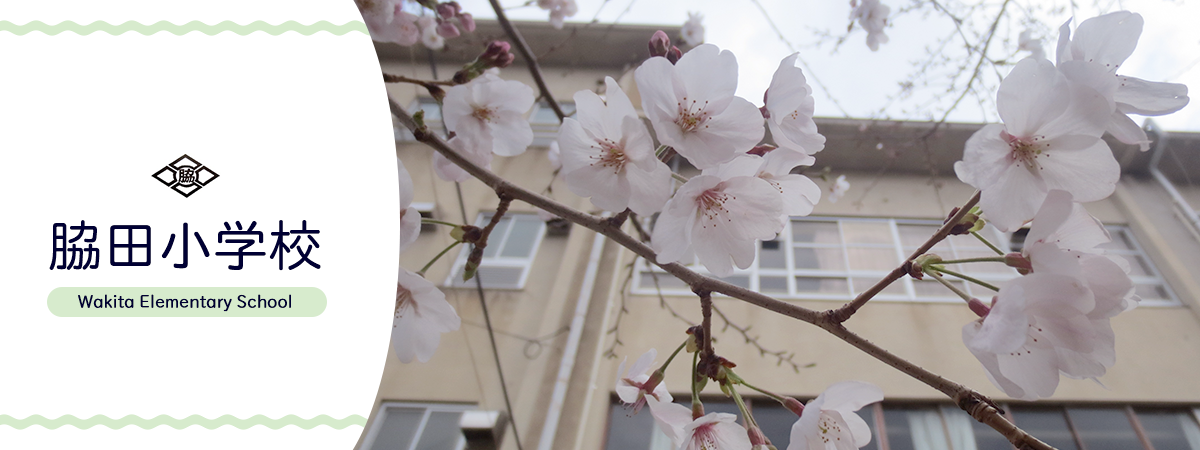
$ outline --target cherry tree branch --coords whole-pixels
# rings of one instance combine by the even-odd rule
[[[435,85],[446,86],[453,86],[459,83],[451,81],[423,80],[400,75],[384,73],[383,75],[385,83],[400,83],[400,82],[416,84],[423,86]]]
[[[711,357],[715,355],[712,345],[712,311],[713,307],[711,291],[697,289],[695,293],[699,296],[701,305],[702,315],[702,321],[701,325],[703,332],[702,340],[700,349],[703,353],[704,357]]]
[[[537,59],[519,31],[510,22],[498,0],[489,0],[499,23],[516,45],[517,50],[521,53],[539,90],[541,98],[547,102],[561,123],[566,115],[551,93],[545,81]]]
[[[760,336],[751,337],[749,333],[751,325],[741,326],[733,322],[718,308],[714,305],[712,309],[724,322],[722,329],[722,333],[729,328],[733,328],[741,334],[747,344],[753,345],[759,352],[761,356],[771,355],[777,358],[777,365],[780,366],[786,362],[793,368],[794,372],[799,373],[801,366],[793,360],[795,353],[790,353],[786,350],[770,350],[763,346],[759,341]],[[807,366],[811,368],[811,364]]]
[[[1023,431],[1004,418],[991,400],[976,391],[938,375],[895,355],[848,330],[839,322],[832,320],[831,312],[819,312],[773,298],[726,282],[701,275],[677,263],[660,264],[653,249],[639,240],[625,233],[606,219],[587,214],[514,184],[492,172],[469,161],[450,148],[444,140],[425,126],[420,126],[405,109],[389,98],[389,105],[396,118],[411,131],[417,140],[426,144],[492,189],[502,198],[508,197],[525,202],[604,235],[619,245],[652,262],[690,286],[695,291],[717,292],[759,307],[815,325],[879,360],[947,395],[974,418],[1000,432],[1018,449],[1049,450],[1053,448]],[[979,198],[978,192],[949,222],[956,223]],[[944,225],[934,237],[944,237],[949,231]],[[932,239],[921,247],[927,250],[937,243]]]
[[[845,322],[862,306],[892,283],[898,280],[907,274],[906,265],[914,259],[927,252],[944,239],[949,236],[951,229],[962,220],[980,199],[980,192],[976,191],[974,195],[952,216],[924,243],[919,247],[898,267],[866,291],[862,292],[852,301],[835,310],[829,310],[825,313],[830,320],[837,323]]]

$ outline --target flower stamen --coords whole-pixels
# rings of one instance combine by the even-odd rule
[[[608,167],[612,168],[614,173],[620,173],[627,162],[627,156],[621,144],[608,139],[596,139],[601,151],[598,155],[589,155],[589,159],[595,160],[589,165],[593,166]]]
[[[705,223],[702,227],[707,228],[709,221],[714,221],[720,217],[725,217],[727,222],[732,222],[729,209],[724,206],[724,203],[733,197],[721,191],[716,188],[712,188],[705,191],[695,198],[698,208],[697,214],[704,214]]]
[[[1046,138],[1043,136],[1034,136],[1030,138],[1020,138],[1013,136],[1002,129],[1001,137],[1009,144],[1011,151],[1009,156],[1010,160],[1015,162],[1018,167],[1024,166],[1028,170],[1032,172],[1036,169],[1040,170],[1044,168],[1038,163],[1037,159],[1050,156],[1044,152],[1049,148],[1050,144],[1046,142],[1040,142]]]
[[[402,312],[407,308],[411,308],[414,314],[416,313],[417,307],[417,303],[414,299],[411,291],[403,287],[398,285],[396,297],[395,314],[396,317],[403,317],[404,313]]]
[[[709,101],[705,101],[702,105],[693,100],[689,103],[686,97],[682,101],[677,103],[678,113],[675,123],[680,126],[683,132],[693,132],[702,127],[708,128],[705,124],[712,115],[705,111]]]
[[[495,117],[496,113],[496,108],[492,108],[476,106],[472,111],[471,116],[483,122],[490,122]]]

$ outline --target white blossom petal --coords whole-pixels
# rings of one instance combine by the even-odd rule
[[[1188,90],[1187,86],[1182,84],[1162,82],[1152,82],[1133,77],[1118,76],[1119,87],[1116,91],[1114,100],[1118,103],[1118,108],[1124,113],[1132,113],[1149,116],[1156,116],[1172,113],[1181,109],[1189,103]]]
[[[398,277],[395,313],[392,334],[392,346],[401,362],[407,363],[415,359],[421,362],[426,362],[431,358],[439,343],[441,333],[457,330],[461,322],[453,307],[446,301],[443,293],[421,276],[401,268]]]
[[[1143,27],[1143,18],[1138,14],[1123,10],[1084,20],[1077,28],[1070,45],[1072,59],[1096,63],[1114,71],[1131,55],[1136,46]]]

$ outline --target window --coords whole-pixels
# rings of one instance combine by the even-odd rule
[[[1173,306],[1179,304],[1175,296],[1147,255],[1135,239],[1131,230],[1124,226],[1106,226],[1112,239],[1111,243],[1100,246],[1110,254],[1120,256],[1127,261],[1131,269],[1130,274],[1135,286],[1135,291],[1142,299],[1141,306]]]
[[[1089,450],[1200,450],[1200,426],[1197,422],[1197,410],[1175,407],[1094,406],[1039,406],[1009,406],[1007,416],[1028,433],[1061,450],[1079,450],[1081,444]],[[991,428],[976,421],[959,408],[947,404],[886,403],[866,406],[856,413],[867,423],[872,435],[871,442],[862,450],[1013,450],[1007,439]],[[612,405],[606,449],[655,450],[669,448],[669,440],[657,427],[647,409],[632,417],[619,402]],[[791,429],[797,417],[773,400],[761,398],[747,398],[748,406],[766,436],[779,449],[787,448]],[[705,402],[706,411],[738,413],[729,401]]]
[[[466,440],[460,428],[460,422],[464,412],[474,407],[466,405],[415,404],[392,402],[381,403],[379,412],[361,447],[370,450],[463,450],[466,446]]]
[[[500,220],[492,231],[476,274],[485,288],[521,289],[524,285],[541,240],[545,233],[546,226],[536,215],[509,213]],[[453,287],[475,287],[475,280],[463,282],[462,277],[464,267],[471,248],[465,245],[455,262],[450,276],[443,284]],[[482,227],[491,221],[492,214],[480,214],[475,225]]]
[[[792,219],[775,240],[760,242],[755,263],[745,270],[738,270],[724,281],[766,294],[783,298],[849,300],[888,274],[940,227],[941,221],[861,218],[827,218],[805,217]],[[906,277],[889,286],[876,298],[884,300],[909,300],[961,302],[953,293],[931,279],[921,281]],[[655,294],[655,281],[664,293],[685,295],[691,292],[685,284],[659,269],[640,261],[635,294]],[[946,260],[996,255],[973,236],[953,236],[931,249]],[[968,266],[950,265],[948,269],[991,282],[999,282],[1017,276],[1015,271],[998,263],[976,263]],[[990,291],[955,280],[956,286],[976,296],[990,298]],[[1002,246],[1008,238],[990,226],[980,233]],[[695,264],[692,269],[705,273],[703,266]]]
[[[550,143],[557,140],[560,123],[558,118],[553,109],[551,109],[548,103],[544,101],[540,101],[536,103],[530,116],[530,121],[534,136],[534,140],[531,146],[542,147],[548,147]],[[566,115],[571,116],[575,111],[575,104],[572,102],[560,102],[560,107]]]
[[[779,298],[847,300],[866,290],[896,267],[941,227],[941,221],[900,219],[803,217],[792,219],[775,240],[760,242],[755,262],[748,269],[738,270],[724,281]],[[1137,294],[1143,298],[1142,306],[1168,306],[1179,305],[1172,292],[1136,241],[1127,226],[1106,226],[1114,241],[1101,247],[1111,254],[1122,257],[1129,262]],[[906,277],[893,283],[875,298],[882,300],[901,301],[962,302],[953,293],[929,277],[921,281]],[[665,294],[691,295],[685,283],[640,259],[634,293],[652,295],[656,293],[656,284]],[[971,235],[951,236],[930,250],[946,260],[996,256],[995,252]],[[948,264],[947,269],[973,277],[995,285],[1018,276],[1016,271],[998,263]],[[1025,235],[1020,231],[1007,235],[989,225],[979,233],[1005,252],[1019,251]],[[995,293],[988,289],[946,276],[957,287],[978,298],[989,299]],[[688,267],[698,272],[708,274],[697,261]]]

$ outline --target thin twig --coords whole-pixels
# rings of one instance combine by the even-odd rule
[[[541,98],[546,101],[561,123],[566,116],[561,107],[553,97],[545,81],[537,60],[521,34],[510,22],[498,0],[489,0],[492,7],[502,28],[516,44],[517,49],[524,59],[538,88]]]
[[[974,82],[979,76],[983,63],[988,60],[987,56],[987,52],[994,37],[996,29],[1004,15],[1010,0],[1005,0],[1002,4],[998,13],[990,28],[981,50],[979,50],[980,56],[960,96],[946,109],[941,119],[927,132],[926,136],[932,136],[940,126],[945,124],[950,114],[967,95],[971,92],[971,88]]]
[[[819,79],[803,57],[798,55],[797,59],[804,67],[806,77],[814,82],[824,92],[826,96],[835,107],[839,109],[846,118],[852,117],[842,106],[833,95],[829,88]],[[759,10],[768,24],[775,32],[779,38],[793,53],[798,53],[793,44],[787,39],[781,30],[775,23],[771,16],[765,9],[758,0],[750,0]]]
[[[714,305],[713,310],[724,322],[723,331],[729,328],[733,328],[743,336],[745,343],[753,345],[759,351],[761,356],[771,355],[777,358],[777,365],[781,365],[785,362],[792,366],[794,372],[798,373],[801,366],[792,359],[796,355],[785,350],[772,351],[766,348],[759,343],[760,336],[751,337],[749,333],[750,326],[743,327],[733,322],[718,308]]]
[[[991,284],[970,276],[963,274],[938,266],[934,266],[933,270],[953,276],[973,283],[996,292],[998,292],[999,288]]]
[[[626,265],[627,270],[625,279],[622,285],[620,309],[618,311],[617,316],[612,327],[606,331],[606,334],[612,334],[615,338],[603,355],[609,358],[616,358],[615,348],[624,344],[620,338],[620,324],[623,317],[629,312],[626,305],[628,297],[628,287],[632,279],[636,258]]]
[[[452,81],[424,80],[412,78],[406,76],[384,73],[383,75],[385,83],[397,83],[401,82],[421,85],[454,86],[457,84]]]
[[[815,325],[873,357],[947,395],[974,418],[998,431],[1019,449],[1049,450],[1053,448],[1018,428],[1002,416],[995,404],[978,392],[940,376],[895,355],[848,330],[839,322],[831,320],[830,312],[819,312],[773,298],[726,282],[701,275],[677,263],[657,264],[657,255],[648,245],[614,227],[605,219],[584,213],[516,185],[468,160],[449,147],[443,139],[417,123],[407,111],[390,98],[389,105],[396,118],[413,133],[417,140],[426,144],[493,190],[499,195],[507,195],[604,235],[617,244],[646,259],[696,289],[718,292],[756,306]],[[964,214],[979,200],[977,193],[959,213]],[[951,225],[947,223],[935,237],[944,238]],[[923,252],[934,245],[932,237]],[[954,217],[949,222],[957,222],[962,217]]]
[[[892,271],[869,289],[861,293],[852,301],[835,310],[825,311],[826,316],[831,320],[837,323],[845,322],[860,308],[872,298],[892,283],[898,280],[908,273],[905,266],[914,259],[928,251],[948,236],[952,228],[968,214],[969,210],[980,200],[980,192],[976,191],[974,195],[931,237],[907,258],[903,264]]]

